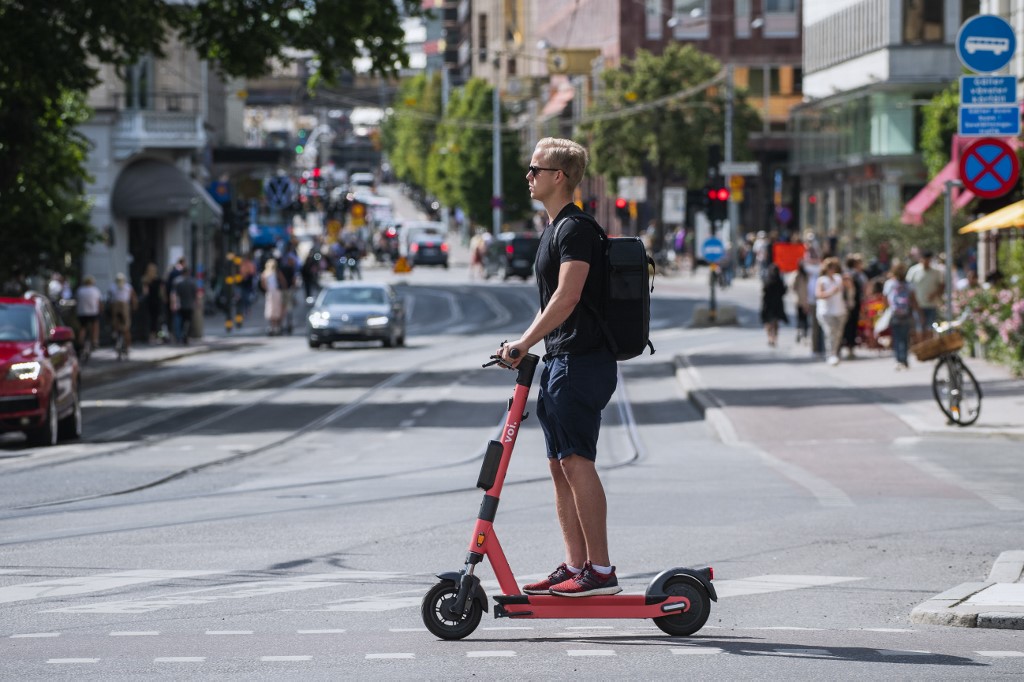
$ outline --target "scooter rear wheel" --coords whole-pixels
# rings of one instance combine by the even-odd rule
[[[456,640],[464,638],[473,632],[479,624],[482,616],[482,608],[478,601],[470,596],[469,613],[454,613],[452,609],[455,603],[459,586],[449,581],[442,581],[433,586],[423,598],[421,606],[421,613],[424,624],[431,633],[440,638],[448,640]]]
[[[710,598],[704,589],[694,584],[690,579],[679,576],[675,576],[667,581],[664,586],[664,593],[671,596],[684,596],[690,601],[690,609],[685,612],[652,619],[656,626],[668,635],[681,637],[693,635],[704,626],[710,614]]]

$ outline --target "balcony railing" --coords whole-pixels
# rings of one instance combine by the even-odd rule
[[[118,118],[113,137],[115,153],[118,158],[127,158],[148,149],[202,149],[205,145],[206,137],[198,105],[198,96],[194,93],[159,93],[147,96],[144,103],[151,106],[144,108],[130,108],[126,106],[127,98],[124,93],[116,93]]]

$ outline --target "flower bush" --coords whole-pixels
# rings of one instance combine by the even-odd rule
[[[1009,288],[976,288],[956,292],[954,296],[954,308],[957,315],[965,310],[969,311],[961,328],[966,341],[976,348],[983,347],[987,358],[1008,365],[1016,376],[1024,376],[1024,287],[1019,283]]]

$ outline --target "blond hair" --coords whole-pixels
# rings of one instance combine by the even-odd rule
[[[536,146],[536,151],[542,152],[546,165],[558,168],[565,174],[570,190],[575,190],[582,180],[589,161],[588,151],[581,145],[572,140],[560,138],[547,137],[540,140]]]

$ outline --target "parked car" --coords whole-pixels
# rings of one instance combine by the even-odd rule
[[[526,279],[532,277],[534,264],[540,240],[539,234],[531,232],[505,232],[490,241],[484,255],[483,265],[485,278],[496,276],[506,279],[512,276],[516,276]]]
[[[338,341],[381,341],[385,347],[403,346],[405,342],[406,328],[406,315],[404,302],[390,284],[348,280],[330,283],[318,295],[308,316],[307,329],[309,346],[314,349]]]
[[[22,298],[0,298],[0,432],[23,431],[32,445],[47,446],[55,445],[60,439],[79,438],[82,431],[82,420],[80,396],[80,366],[74,347],[74,333],[69,327],[63,326],[51,302],[41,294],[30,292]]]
[[[427,265],[439,265],[447,269],[449,265],[449,245],[442,235],[438,235],[421,233],[410,240],[409,255],[410,264],[414,266]]]

